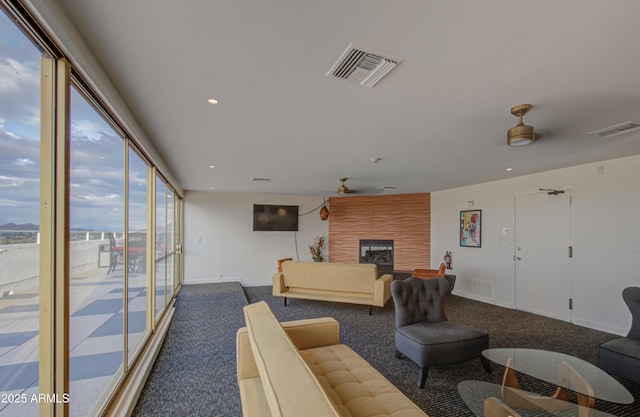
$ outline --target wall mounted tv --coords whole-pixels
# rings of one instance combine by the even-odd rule
[[[298,231],[298,206],[276,205],[254,204],[253,207],[253,231]]]

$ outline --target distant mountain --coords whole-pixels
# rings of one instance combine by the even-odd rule
[[[31,223],[23,224],[8,223],[6,224],[0,225],[0,230],[17,230],[38,231],[39,229],[39,225],[36,225]]]

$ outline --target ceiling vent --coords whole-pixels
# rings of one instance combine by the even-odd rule
[[[355,46],[352,42],[342,54],[326,75],[351,81],[367,87],[372,87],[400,63],[404,59],[395,57],[375,51]]]
[[[593,135],[599,136],[604,138],[608,138],[614,136],[634,130],[640,128],[640,123],[631,121],[598,130],[588,132],[588,134]]]

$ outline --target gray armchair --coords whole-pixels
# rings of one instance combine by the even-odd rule
[[[600,345],[598,351],[598,366],[605,371],[611,374],[616,375],[640,384],[640,287],[626,287],[622,293],[623,299],[630,311],[632,316],[632,322],[631,327],[626,337],[607,342]]]
[[[437,278],[425,280],[413,277],[403,280],[392,281],[391,290],[395,306],[395,330],[396,358],[406,357],[415,363],[420,367],[417,384],[419,388],[424,388],[429,366],[461,362],[476,358],[480,358],[486,371],[491,372],[489,361],[481,355],[482,351],[488,348],[489,342],[489,336],[485,333],[462,324],[448,321],[445,314],[443,303],[449,289],[449,283],[443,278]]]

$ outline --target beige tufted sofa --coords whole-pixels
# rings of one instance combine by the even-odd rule
[[[288,261],[282,263],[282,272],[278,272],[273,275],[273,295],[285,297],[285,306],[287,297],[340,302],[369,305],[371,314],[371,306],[383,307],[391,296],[390,287],[393,277],[390,273],[378,277],[377,266],[373,264],[360,264]]]
[[[339,326],[337,321],[331,318],[309,319],[280,323],[264,301],[246,306],[244,310],[246,326],[237,331],[237,376],[244,417],[315,417],[338,416],[342,417],[387,416],[400,417],[427,416],[421,410],[362,358],[347,346],[339,343]]]

